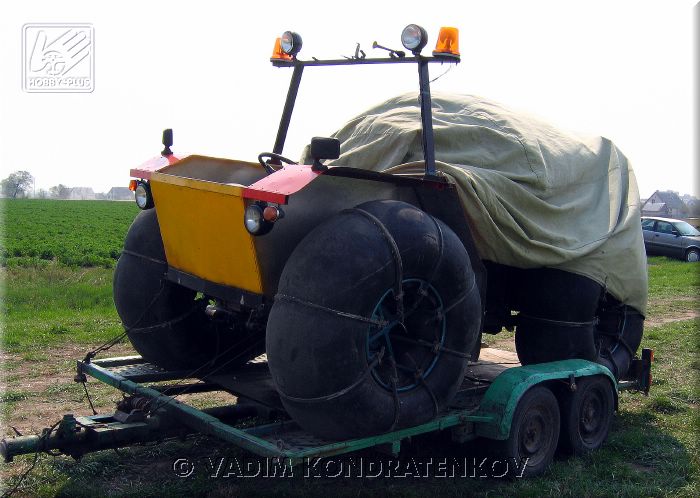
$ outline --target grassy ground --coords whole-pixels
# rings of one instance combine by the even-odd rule
[[[5,240],[0,251],[0,262],[3,266],[40,267],[47,267],[52,263],[69,266],[94,266],[113,267],[121,251],[125,233],[138,210],[134,202],[94,201],[64,201],[33,199],[20,199],[16,200],[0,199],[0,210],[5,214]]]
[[[513,481],[473,478],[427,478],[405,479],[350,478],[270,478],[210,477],[209,460],[251,457],[246,453],[204,437],[187,440],[88,455],[80,463],[66,457],[43,457],[21,485],[20,496],[89,496],[109,494],[119,496],[216,496],[245,495],[318,496],[332,494],[340,496],[393,496],[456,495],[497,496],[518,494],[524,496],[558,495],[569,496],[700,496],[700,414],[698,313],[698,266],[659,258],[650,259],[650,311],[643,346],[655,348],[654,384],[650,397],[623,392],[611,435],[604,448],[585,458],[558,458],[547,475],[537,478]],[[82,387],[72,382],[75,359],[122,331],[111,301],[111,268],[68,268],[54,264],[44,268],[6,268],[2,270],[6,286],[5,346],[2,355],[5,375],[0,400],[4,435],[13,434],[10,425],[25,433],[34,433],[58,420],[63,413],[90,414]],[[405,449],[406,455],[419,459],[461,457],[466,449],[432,436],[415,440]],[[120,395],[115,391],[90,381],[90,392],[99,411],[109,412]],[[0,467],[4,487],[10,485],[33,463],[32,455]],[[185,457],[196,463],[195,472],[190,478],[177,478],[173,471],[173,461]],[[505,346],[513,340],[510,333],[488,338],[494,345]],[[129,345],[118,345],[114,354],[129,353]],[[377,453],[365,452],[358,456],[378,460]]]

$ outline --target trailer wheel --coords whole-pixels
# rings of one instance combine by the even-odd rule
[[[536,386],[527,391],[520,400],[513,417],[509,436],[507,440],[493,442],[494,455],[508,463],[508,475],[512,477],[535,476],[543,473],[551,463],[556,450],[560,431],[560,414],[558,402],[551,390],[543,386]]]
[[[147,361],[169,370],[197,368],[218,357],[218,366],[226,363],[226,367],[234,367],[260,354],[263,348],[262,337],[241,336],[212,323],[203,312],[208,302],[204,299],[196,299],[196,292],[166,280],[167,264],[155,209],[141,211],[132,224],[126,236],[124,249],[115,269],[113,284],[113,293],[116,308],[134,348]]]
[[[389,200],[369,202],[338,214],[309,233],[296,248],[284,268],[267,326],[267,355],[272,378],[285,407],[294,420],[314,435],[328,439],[364,437],[427,422],[441,412],[453,398],[462,380],[468,359],[479,331],[481,313],[480,298],[467,252],[459,239],[447,226],[410,204]]]
[[[560,442],[563,451],[576,455],[582,455],[598,449],[606,439],[610,429],[614,415],[615,403],[611,383],[607,378],[600,376],[583,377],[577,381],[577,390],[562,400],[562,418]]]

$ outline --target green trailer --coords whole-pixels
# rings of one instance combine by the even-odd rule
[[[470,363],[455,399],[446,410],[427,423],[371,437],[338,441],[323,440],[302,429],[287,416],[274,386],[264,357],[257,358],[233,372],[200,372],[201,380],[183,378],[192,372],[167,371],[136,356],[78,361],[76,382],[84,382],[89,377],[122,391],[125,396],[113,414],[86,416],[65,415],[62,420],[39,435],[10,437],[0,441],[0,452],[7,463],[17,455],[55,451],[78,458],[87,453],[193,434],[205,434],[244,449],[260,457],[272,459],[276,465],[295,466],[313,460],[372,448],[398,455],[403,442],[425,434],[448,431],[455,444],[477,444],[471,451],[483,452],[511,465],[511,473],[518,475],[535,475],[546,469],[558,447],[577,453],[595,450],[606,439],[616,407],[619,390],[636,390],[649,393],[652,352],[646,349],[633,365],[634,378],[618,382],[606,367],[589,361],[576,359],[522,366],[514,353],[485,347],[478,361]],[[187,394],[222,391],[238,396],[236,404],[199,410],[186,402]],[[238,427],[240,421],[252,417],[258,421],[272,416],[276,421],[244,428]]]

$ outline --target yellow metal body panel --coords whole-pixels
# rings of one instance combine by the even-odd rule
[[[245,204],[242,196],[243,186],[213,182],[158,173],[153,173],[150,184],[154,199],[168,264],[177,269],[209,281],[242,289],[259,294],[263,292],[259,266],[252,237],[243,226]]]

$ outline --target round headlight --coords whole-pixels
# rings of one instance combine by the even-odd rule
[[[264,208],[258,204],[251,204],[246,209],[244,215],[244,222],[246,230],[253,235],[263,235],[269,232],[273,228],[273,224],[264,218]]]
[[[424,48],[427,43],[427,33],[425,29],[415,24],[410,24],[403,29],[401,36],[401,40],[404,47],[415,54],[417,54]]]
[[[287,31],[283,33],[280,41],[281,47],[284,52],[289,55],[292,56],[296,55],[302,48],[302,40],[300,35],[291,31]]]
[[[134,192],[135,201],[138,207],[143,210],[152,208],[154,205],[149,185],[143,182],[138,182],[137,186]]]

